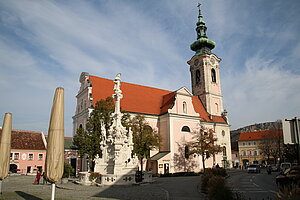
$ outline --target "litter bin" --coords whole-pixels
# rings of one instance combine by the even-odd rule
[[[136,183],[141,182],[142,182],[143,178],[142,177],[142,171],[136,171],[135,178]]]

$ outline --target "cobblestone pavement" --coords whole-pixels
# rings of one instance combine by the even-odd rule
[[[145,184],[126,186],[99,187],[95,186],[84,186],[75,184],[71,182],[64,184],[57,184],[56,191],[55,200],[66,199],[70,199],[74,200],[79,199],[115,199],[134,200],[143,199],[148,200],[153,199],[162,200],[169,199],[168,191],[164,190],[161,185],[156,182],[149,184]],[[0,199],[24,199],[28,200],[30,199],[34,200],[49,199],[51,198],[51,184],[44,185],[40,184],[40,185],[33,184],[35,176],[25,176],[21,175],[19,176],[10,176],[4,180],[2,185],[3,190],[3,194]]]

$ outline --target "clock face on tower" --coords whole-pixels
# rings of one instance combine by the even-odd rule
[[[213,58],[211,58],[210,61],[213,66],[215,63],[215,59]]]

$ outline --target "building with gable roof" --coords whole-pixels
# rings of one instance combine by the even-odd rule
[[[189,161],[185,160],[184,152],[186,148],[186,143],[192,140],[192,132],[196,130],[200,125],[214,130],[215,135],[218,139],[217,143],[223,147],[223,152],[216,155],[210,158],[206,161],[206,166],[211,167],[215,164],[219,164],[219,166],[228,167],[231,159],[230,134],[230,127],[226,116],[227,112],[223,108],[220,75],[220,68],[219,63],[221,59],[211,52],[215,45],[213,41],[208,39],[206,33],[207,28],[199,8],[199,13],[196,31],[197,33],[197,40],[191,45],[191,49],[195,51],[195,55],[187,62],[190,67],[192,86],[192,93],[185,86],[175,91],[171,91],[129,83],[121,82],[121,88],[123,96],[121,103],[121,109],[133,115],[138,114],[142,114],[153,129],[157,130],[161,136],[162,140],[161,146],[157,152],[151,152],[151,157],[147,164],[147,169],[151,169],[155,173],[171,173],[185,171],[200,171],[202,166],[201,157],[196,155],[190,156]],[[85,128],[86,123],[95,103],[101,99],[105,99],[112,96],[113,92],[113,80],[103,78],[91,75],[84,71],[80,76],[79,81],[81,85],[77,95],[77,105],[75,114],[73,117],[73,135],[79,127]]]
[[[15,173],[26,174],[36,174],[36,170],[44,171],[44,166],[46,155],[46,141],[43,132],[30,131],[20,130],[12,130],[11,134],[11,143],[10,166],[10,171]],[[0,139],[2,134],[2,128],[0,128]]]
[[[271,164],[267,162],[267,157],[262,151],[260,147],[263,143],[267,141],[266,145],[270,148],[275,148],[277,149],[281,147],[280,143],[282,142],[283,144],[283,134],[282,130],[261,130],[257,131],[241,133],[238,140],[238,147],[240,162],[244,167],[248,165],[253,163],[262,164]],[[271,154],[269,158],[271,163],[275,163],[277,158],[275,158]]]

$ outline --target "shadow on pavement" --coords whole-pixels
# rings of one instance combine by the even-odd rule
[[[122,200],[150,200],[154,199],[159,200],[164,200],[166,199],[166,195],[164,190],[160,189],[156,184],[141,184],[143,185],[139,185],[119,186],[111,186],[102,191],[97,194],[96,193],[93,197],[121,199]]]
[[[16,191],[17,194],[22,197],[26,200],[42,200],[42,199],[32,195],[26,193],[21,191]]]

